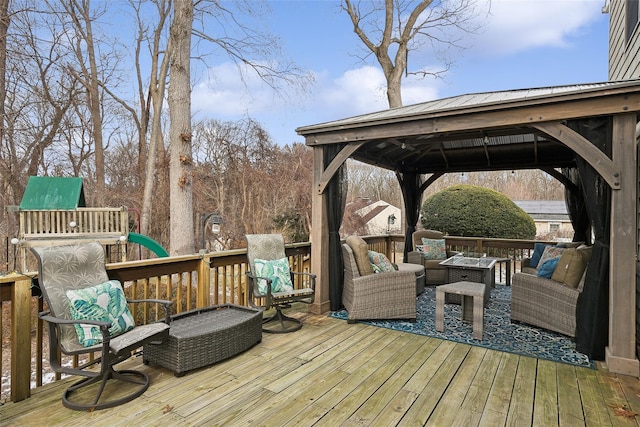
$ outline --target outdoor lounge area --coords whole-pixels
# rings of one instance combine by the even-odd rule
[[[172,369],[144,363],[139,355],[119,364],[120,368],[143,371],[150,377],[150,386],[144,394],[125,405],[91,412],[72,411],[62,406],[61,394],[76,378],[68,377],[40,386],[28,386],[33,376],[42,383],[43,365],[28,374],[26,384],[23,374],[12,379],[12,396],[23,395],[21,399],[4,400],[0,408],[2,425],[35,425],[46,416],[47,425],[84,425],[88,424],[135,425],[333,425],[356,423],[362,425],[552,425],[561,424],[612,425],[638,425],[634,412],[640,413],[640,387],[636,378],[611,373],[598,361],[595,369],[494,350],[485,347],[398,331],[359,322],[353,324],[327,315],[308,312],[308,304],[295,304],[287,313],[301,320],[304,327],[295,332],[284,334],[263,334],[260,342],[234,356],[176,377]],[[167,258],[107,265],[108,274],[129,283],[128,292],[135,282],[152,284],[142,290],[154,297],[163,297],[167,291],[179,297],[175,302],[183,311],[191,309],[188,295],[200,295],[199,307],[243,302],[243,294],[232,271],[242,271],[243,256],[233,252],[190,257]],[[475,250],[500,255],[506,250],[519,259],[532,253],[534,242],[507,242],[493,239],[481,240],[447,236],[447,247],[464,252]],[[173,284],[179,292],[154,285],[155,278],[198,270],[206,281],[190,288],[187,282]],[[293,265],[303,270],[308,269],[309,243],[286,246],[286,253]],[[22,299],[5,299],[8,294],[19,295],[21,286],[31,283],[14,279],[11,285],[6,277],[2,283],[3,301],[19,309]],[[382,252],[403,241],[401,236],[373,236],[366,239],[370,247]],[[496,270],[497,287],[504,287],[505,272]],[[16,369],[24,369],[24,357],[11,360]],[[13,317],[29,319],[28,310],[18,310]],[[35,356],[41,353],[46,344],[36,341]],[[14,348],[14,354],[23,354],[21,348]],[[108,388],[105,393],[120,393]],[[208,288],[208,299],[202,292]]]
[[[145,394],[124,406],[89,413],[68,410],[60,404],[60,395],[71,380],[67,379],[36,389],[30,398],[17,403],[8,402],[0,406],[0,419],[5,426],[39,425],[45,419],[48,426],[99,425],[119,426],[138,425],[279,425],[385,425],[576,425],[621,426],[638,425],[637,417],[625,417],[625,411],[640,412],[640,388],[636,379],[596,370],[549,362],[497,351],[379,328],[360,323],[352,324],[325,316],[299,313],[305,326],[292,334],[264,334],[262,342],[246,352],[210,367],[200,369],[178,378],[169,370],[143,365],[140,356],[127,361],[127,368],[139,369],[151,376],[151,385]]]

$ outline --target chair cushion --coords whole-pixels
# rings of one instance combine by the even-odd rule
[[[353,235],[347,237],[346,242],[351,249],[353,253],[360,276],[374,274],[374,272],[368,257],[368,247],[366,242],[362,238],[358,236]]]
[[[422,238],[423,245],[419,245],[415,248],[423,254],[424,258],[428,260],[443,260],[447,259],[446,245],[444,239],[436,239]]]
[[[396,271],[389,259],[384,254],[369,250],[368,253],[369,260],[375,273],[387,272]]]
[[[560,258],[553,258],[545,261],[541,263],[538,269],[537,274],[538,277],[543,277],[549,279],[551,278],[557,265]]]
[[[271,260],[266,260],[255,258],[254,260],[256,272],[255,271],[256,276],[268,278],[272,280],[271,287],[271,292],[289,292],[293,291],[293,287],[288,259],[286,257],[281,259]],[[266,280],[260,279],[258,282],[258,289],[262,294],[266,294],[268,286]]]
[[[127,306],[127,302],[120,282],[116,280],[110,280],[95,286],[78,289],[72,289],[65,291],[69,301],[70,317],[75,320],[92,320],[110,322],[109,335],[115,336],[134,328],[135,324],[133,317]],[[102,335],[98,326],[82,324],[74,324],[80,344],[87,347],[102,343]]]
[[[570,248],[563,252],[560,258],[551,278],[552,280],[564,283],[571,288],[576,289],[583,275],[592,250],[589,246],[584,248]]]

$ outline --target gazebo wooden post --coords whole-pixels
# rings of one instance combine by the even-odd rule
[[[639,377],[640,368],[636,353],[636,260],[637,238],[636,209],[637,197],[636,186],[637,172],[636,123],[637,119],[635,113],[613,116],[612,159],[620,175],[620,188],[612,192],[611,211],[609,313],[609,341],[606,350],[606,361],[609,371]]]
[[[328,255],[329,249],[328,234],[328,222],[325,214],[327,202],[326,195],[322,186],[322,176],[324,171],[323,158],[323,146],[313,146],[313,162],[312,215],[311,234],[310,238],[311,246],[311,272],[316,275],[316,292],[315,301],[309,308],[313,313],[320,314],[329,311],[330,307],[329,288],[329,274]]]

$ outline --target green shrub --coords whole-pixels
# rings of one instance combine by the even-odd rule
[[[453,236],[467,236],[491,238],[534,239],[536,234],[536,228],[533,219],[506,196],[494,190],[470,185],[457,185],[448,188],[428,198],[424,203],[421,210],[423,226],[428,229],[438,230]]]

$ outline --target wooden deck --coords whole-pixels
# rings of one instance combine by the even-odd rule
[[[152,378],[152,384],[144,395],[127,404],[115,408],[91,412],[75,412],[63,407],[60,399],[63,388],[75,379],[67,379],[37,389],[30,398],[18,403],[9,402],[0,406],[0,426],[80,426],[93,425],[126,426],[164,425],[179,426],[205,425],[324,426],[381,426],[404,425],[464,426],[537,425],[637,426],[639,417],[625,417],[621,408],[640,413],[640,385],[637,379],[561,364],[359,324],[349,325],[344,321],[321,316],[305,315],[305,326],[298,332],[280,335],[263,334],[262,343],[231,359],[177,378],[166,370],[143,365],[140,356],[120,365],[145,370]]]

